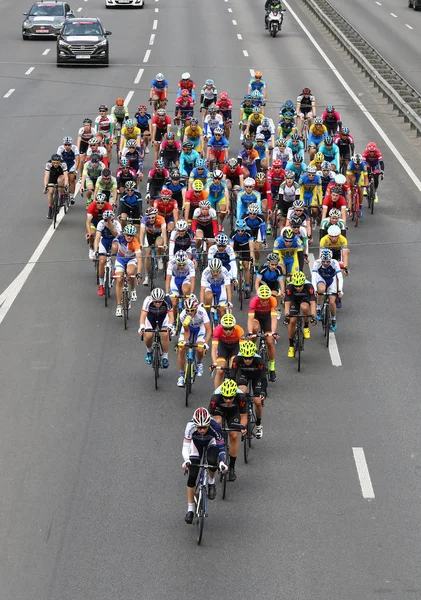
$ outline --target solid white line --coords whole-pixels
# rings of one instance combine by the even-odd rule
[[[10,89],[3,97],[6,98],[7,98],[11,96],[15,90],[15,88]]]
[[[50,52],[50,50],[52,49],[48,48],[41,54],[45,56],[46,55]]]
[[[395,18],[397,18],[397,15],[393,13],[390,13],[391,16]]]
[[[246,58],[247,57],[249,56],[247,51],[245,50],[243,50],[243,54]]]
[[[376,4],[380,6],[382,6],[382,3],[376,0]]]
[[[145,55],[143,61],[145,63],[147,63],[148,62],[151,51],[149,48],[145,53]]]
[[[144,69],[142,68],[140,68],[135,78],[134,83],[134,84],[138,84],[144,72]]]
[[[149,42],[149,45],[153,45],[154,43],[155,38],[155,34],[151,34]]]
[[[154,20],[153,22],[153,26],[152,29],[155,30],[157,29],[158,24],[158,20]]]
[[[82,7],[81,7],[77,9],[77,12],[81,12],[82,11]]]
[[[230,8],[228,8],[228,12],[232,13],[232,9]]]
[[[332,62],[290,6],[287,0],[284,0],[284,3],[293,17],[296,21],[328,65],[336,77],[353,100],[381,137],[387,146],[397,159],[409,176],[416,187],[421,193],[421,181],[406,161],[393,143],[368,110],[362,103]]]
[[[159,8],[155,8],[155,13],[159,13]]]
[[[25,75],[29,75],[35,68],[36,67],[30,67],[25,73]]]
[[[372,485],[370,476],[365,456],[364,451],[362,447],[353,447],[352,449],[359,479],[363,497],[367,499],[374,499],[375,497],[374,490]]]
[[[131,100],[134,94],[134,91],[129,91],[125,99],[124,105],[127,107]]]
[[[242,35],[241,34],[237,34],[237,38],[240,40],[242,40]]]
[[[253,78],[254,77],[255,73],[254,69],[249,69],[250,74]]]
[[[237,24],[236,20],[232,20],[232,23],[235,27]]]
[[[408,29],[413,30],[413,27],[408,24],[405,24],[405,25]]]

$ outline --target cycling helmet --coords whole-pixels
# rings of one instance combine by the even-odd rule
[[[373,142],[371,142],[367,144],[366,149],[369,152],[375,152],[377,149],[377,147],[375,143]]]
[[[262,72],[258,71],[256,71],[254,75],[256,79],[257,78],[261,78],[262,76]]]
[[[83,125],[87,124],[92,125],[92,120],[89,118],[85,118],[83,121]]]
[[[210,261],[209,266],[210,270],[214,272],[221,272],[223,266],[221,260],[217,258],[215,258]]]
[[[101,177],[106,179],[111,177],[111,170],[107,168],[103,168],[101,172]]]
[[[208,107],[208,111],[212,116],[212,114],[216,114],[217,113],[217,109],[216,106],[212,105]]]
[[[340,132],[341,134],[345,135],[349,135],[350,131],[348,127],[343,127]]]
[[[186,264],[188,260],[188,256],[186,252],[182,250],[180,250],[175,253],[174,258],[177,265],[184,265]]]
[[[323,161],[321,164],[321,168],[323,171],[330,170],[330,163],[326,161]]]
[[[260,106],[254,106],[253,109],[253,113],[258,114],[261,112]]]
[[[138,110],[139,111],[143,110],[145,111],[147,110],[147,106],[145,105],[139,105]]]
[[[172,140],[173,141],[175,140],[175,136],[173,132],[169,132],[165,135],[167,136],[167,140],[170,141]]]
[[[226,92],[221,92],[219,97],[220,99],[225,101],[226,100],[227,100],[229,96],[228,95]]]
[[[182,80],[189,80],[191,76],[189,72],[184,72],[181,77]]]
[[[211,207],[211,205],[209,201],[207,200],[201,200],[199,203],[199,208],[203,209],[205,208],[210,209]]]
[[[181,219],[177,221],[175,226],[176,230],[181,232],[183,231],[187,231],[188,229],[188,222],[183,219]]]
[[[135,190],[136,188],[136,182],[130,180],[125,183],[125,189],[129,190]]]
[[[274,160],[273,163],[273,168],[282,168],[283,166],[283,164],[281,160]]]
[[[100,155],[97,153],[92,153],[90,157],[90,162],[96,164],[100,162]]]
[[[330,217],[339,219],[341,216],[341,210],[340,210],[336,208],[332,208],[329,212],[329,215]]]
[[[294,154],[293,157],[293,163],[300,163],[300,165],[303,161],[303,157],[302,156],[298,154]]]
[[[263,118],[261,123],[262,127],[268,127],[270,126],[270,122],[268,118]]]
[[[291,282],[294,287],[300,287],[304,285],[306,280],[306,276],[305,275],[302,271],[298,271],[298,272],[293,273],[291,278]]]
[[[108,107],[105,105],[100,105],[98,109],[99,112],[104,111],[108,111]]]
[[[284,107],[290,109],[290,108],[294,109],[294,102],[291,100],[287,100],[284,105]]]
[[[160,193],[160,197],[166,199],[171,199],[172,197],[172,192],[171,190],[167,188],[163,188]]]
[[[182,148],[185,149],[193,149],[193,143],[191,141],[187,140],[184,143],[183,141]]]
[[[253,99],[260,99],[261,95],[259,91],[258,90],[254,90],[251,95]]]
[[[113,219],[114,217],[115,216],[113,211],[111,210],[105,210],[103,213],[103,218],[106,219]]]
[[[268,299],[271,297],[271,289],[265,284],[264,284],[260,286],[257,292],[257,296],[261,299],[267,300]]]
[[[291,140],[294,141],[300,141],[300,137],[299,134],[295,133],[294,132],[291,136]]]
[[[283,239],[286,241],[293,241],[295,235],[292,229],[290,228],[285,228],[282,234]]]
[[[229,240],[226,234],[222,233],[219,233],[215,238],[215,242],[217,246],[227,246],[229,241]]]
[[[252,98],[251,94],[245,94],[244,96],[244,100],[247,101],[251,101],[252,99]]]
[[[187,89],[183,89],[181,92],[181,96],[187,97],[188,95],[189,97],[189,91]]]
[[[206,162],[204,159],[200,158],[198,159],[197,159],[195,163],[195,167],[198,169],[205,169],[206,167]]]
[[[332,260],[333,256],[332,250],[325,248],[320,251],[320,259],[323,261],[328,261]]]
[[[116,99],[115,104],[119,106],[124,106],[124,99],[120,97]]]
[[[255,183],[255,180],[253,178],[249,177],[247,177],[244,181],[244,187],[254,187]]]
[[[304,96],[308,96],[311,95],[311,89],[307,87],[305,87],[304,89],[303,87],[302,93]]]
[[[300,199],[296,199],[298,200],[293,201],[292,207],[295,209],[304,209],[305,204],[303,203],[305,202]]]
[[[327,112],[331,113],[335,111],[335,107],[331,105],[327,105],[329,106],[326,106],[326,112]]]
[[[173,179],[180,179],[180,174],[178,170],[177,169],[173,169],[170,173],[170,178]]]
[[[307,173],[310,174],[315,174],[317,173],[317,169],[316,166],[312,165],[309,165],[307,168]]]
[[[335,182],[336,184],[341,186],[345,184],[346,182],[346,177],[342,174],[337,174],[335,177]]]
[[[154,167],[158,169],[163,169],[164,167],[164,162],[162,158],[158,159],[159,160],[154,161]]]
[[[126,168],[130,166],[130,163],[127,158],[122,158],[120,161],[120,166],[124,168]],[[91,155],[91,159],[92,161],[92,157]]]
[[[279,257],[277,254],[273,253],[269,253],[267,256],[266,262],[269,263],[279,263]]]
[[[214,135],[223,135],[224,132],[222,128],[220,127],[216,127],[213,132]]]
[[[129,139],[127,142],[126,147],[131,148],[135,148],[137,147],[137,143],[135,139]]]
[[[63,144],[73,144],[73,139],[69,136],[67,136],[63,138]]]
[[[211,417],[207,409],[203,407],[199,407],[201,408],[196,409],[193,415],[193,419],[192,419],[196,426],[197,427],[207,427],[209,426],[211,421]]]
[[[245,358],[252,358],[256,355],[257,351],[257,347],[255,343],[250,340],[245,340],[241,342],[240,343],[240,352],[242,357]]]
[[[105,203],[107,201],[107,197],[106,194],[102,193],[98,193],[96,199],[96,201],[103,202]]]
[[[157,115],[161,117],[166,115],[166,110],[163,108],[159,108],[157,111]]]
[[[152,217],[157,215],[158,214],[158,210],[157,209],[153,207],[148,207],[145,213],[145,215],[148,217]]]
[[[62,162],[62,159],[60,155],[56,153],[52,155],[50,160],[54,162]]]
[[[286,140],[283,138],[279,138],[275,141],[275,145],[278,147],[285,147],[286,145]]]
[[[131,236],[135,236],[136,234],[136,228],[134,225],[130,224],[128,225],[126,225],[124,229],[124,233]]]
[[[221,321],[220,321],[223,328],[232,328],[236,325],[236,321],[235,317],[231,314],[227,313],[222,316]]]
[[[248,207],[248,213],[251,215],[255,215],[259,214],[260,210],[260,209],[257,203],[250,203]]]
[[[231,169],[235,169],[238,165],[238,160],[235,158],[230,158],[228,161],[228,165]]]
[[[184,302],[184,306],[186,310],[193,310],[198,308],[199,303],[196,296],[192,294],[187,298],[186,298]]]
[[[336,185],[332,187],[331,192],[331,193],[342,194],[342,188],[340,186],[336,186]]]
[[[317,152],[315,155],[314,159],[316,163],[317,162],[320,163],[324,161],[324,154],[321,152]]]
[[[319,125],[319,126],[323,124],[323,119],[320,117],[315,117],[313,121],[314,125]]]
[[[130,118],[128,119],[126,119],[125,124],[126,127],[133,127],[135,126],[135,122],[134,119]]]
[[[257,135],[256,133],[255,140],[258,141],[265,141],[265,136],[263,134],[259,133]]]
[[[283,115],[284,119],[289,119],[289,120],[293,119],[294,115],[293,113],[289,112],[285,112]]]
[[[249,140],[247,140],[243,142],[243,144],[244,148],[248,149],[252,149],[253,147],[253,143]]]
[[[151,293],[151,297],[153,301],[157,302],[161,302],[164,300],[165,294],[164,290],[160,288],[154,288]]]
[[[193,117],[193,118],[190,119],[190,124],[193,125],[195,124],[196,126],[198,123],[198,119]]]
[[[156,76],[156,80],[161,82],[162,81],[165,79],[163,74],[162,73],[158,73]]]
[[[220,388],[220,392],[223,397],[232,398],[237,394],[237,391],[238,387],[236,381],[235,381],[231,379],[225,379],[222,384]]]
[[[297,217],[291,217],[290,222],[291,229],[292,228],[297,228],[301,227],[302,223],[301,219]]]
[[[217,169],[213,171],[212,176],[215,179],[222,179],[223,177],[223,172],[221,170]]]
[[[93,137],[88,141],[89,145],[95,145],[99,144],[99,141],[97,137]]]
[[[198,192],[203,190],[204,186],[202,181],[200,180],[194,180],[192,187],[193,187],[193,190]]]
[[[243,219],[237,219],[235,226],[235,229],[238,230],[245,230],[248,228],[247,225],[246,221]]]
[[[263,183],[266,181],[266,176],[264,172],[258,172],[256,175],[256,182]]]
[[[336,225],[332,225],[328,228],[327,232],[330,237],[336,237],[340,235],[341,233],[340,227]]]
[[[333,145],[334,141],[333,137],[331,136],[326,136],[324,140],[324,144],[327,145]]]
[[[206,79],[205,84],[205,85],[212,86],[214,85],[214,80],[210,79]]]
[[[287,170],[285,174],[285,178],[288,179],[293,179],[295,178],[295,174],[294,171],[290,170]]]

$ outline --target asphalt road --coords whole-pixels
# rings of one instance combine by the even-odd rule
[[[383,57],[416,89],[420,92],[420,69],[419,58],[421,51],[421,13],[408,8],[408,3],[404,0],[383,0],[379,1],[371,0],[367,2],[360,0],[349,2],[345,0],[328,0]]]
[[[278,347],[277,378],[266,404],[263,441],[255,444],[249,466],[238,458],[237,481],[229,486],[228,500],[211,502],[202,547],[196,547],[193,528],[185,525],[185,479],[180,468],[183,431],[194,407],[208,403],[213,382],[205,376],[195,387],[190,408],[184,408],[184,391],[177,388],[175,356],[156,393],[137,332],[138,301],[127,332],[97,296],[93,270],[84,241],[84,203],[79,200],[63,220],[1,324],[0,513],[0,597],[10,600],[156,600],[170,596],[176,600],[201,593],[217,598],[287,600],[383,600],[421,597],[419,513],[421,478],[419,399],[420,265],[415,259],[419,250],[419,193],[401,166],[319,56],[291,15],[287,13],[283,33],[273,41],[263,29],[263,11],[250,0],[148,3],[143,11],[105,11],[101,3],[89,1],[81,14],[96,14],[112,32],[110,69],[56,69],[53,41],[21,42],[20,24],[24,3],[0,3],[1,77],[3,94],[14,87],[11,97],[1,98],[3,187],[0,294],[22,270],[48,228],[41,180],[44,164],[65,134],[75,135],[85,115],[95,116],[98,104],[135,91],[130,110],[147,98],[150,80],[160,70],[168,77],[172,91],[182,71],[189,70],[198,83],[211,76],[238,104],[246,90],[250,68],[262,69],[269,83],[268,113],[275,118],[280,103],[310,84],[320,107],[334,102],[361,148],[372,139],[381,144],[387,168],[375,216],[365,215],[358,230],[350,229],[351,267],[336,335],[342,366],[333,367],[318,326],[306,347],[301,374],[286,356],[287,342],[283,327]],[[415,171],[420,157],[397,120],[325,42],[298,6],[294,9]],[[363,447],[375,495],[371,501],[363,497],[352,449]],[[132,84],[140,67],[146,69],[138,86]],[[148,47],[152,51],[147,63],[141,62]],[[232,152],[239,147],[233,130]]]

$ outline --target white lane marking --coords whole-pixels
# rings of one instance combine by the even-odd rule
[[[152,29],[155,30],[157,29],[158,24],[158,20],[154,20],[153,22],[153,26]]]
[[[142,68],[140,68],[135,78],[134,83],[134,84],[138,84],[144,72],[144,69]]]
[[[237,34],[237,38],[240,40],[242,40],[242,35],[241,34]]]
[[[48,48],[41,54],[45,56],[46,55],[50,52],[50,50],[52,49]]]
[[[390,13],[391,16],[395,18],[397,18],[397,15],[393,13]]]
[[[81,12],[82,11],[82,7],[79,7],[77,10],[77,12]]]
[[[36,67],[30,67],[25,73],[25,75],[29,75],[35,68]]]
[[[376,4],[380,6],[382,6],[382,3],[376,0]]]
[[[9,98],[12,95],[15,90],[15,88],[10,89],[3,97],[5,98]]]
[[[243,55],[246,57],[250,56],[249,55],[247,51],[245,50],[243,50]]]
[[[235,27],[237,25],[237,21],[236,20],[232,20],[232,23]]]
[[[129,91],[125,99],[124,105],[127,107],[131,100],[134,94],[134,91]]]
[[[153,45],[154,43],[155,38],[155,34],[151,34],[149,42],[149,45]]]
[[[232,13],[232,9],[230,8],[228,8],[228,12]]]
[[[254,77],[255,73],[254,69],[249,69],[250,74],[253,78]]]
[[[149,48],[145,53],[145,55],[143,61],[145,63],[147,63],[149,59],[150,53],[151,55],[151,51]]]
[[[159,8],[155,8],[155,13],[159,13]]]
[[[367,499],[374,499],[375,497],[374,491],[371,480],[365,456],[364,451],[362,447],[353,447],[352,449],[359,479],[363,497]]]
[[[408,24],[405,24],[405,25],[408,29],[413,30],[413,27]]]
[[[284,3],[293,17],[307,36],[347,92],[354,101],[361,111],[373,126],[407,173],[417,189],[421,192],[421,181],[403,157],[392,141],[357,96],[334,65],[296,14],[292,9],[287,0],[284,0]]]

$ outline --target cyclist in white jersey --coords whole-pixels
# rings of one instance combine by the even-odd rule
[[[184,387],[184,368],[186,349],[183,343],[191,338],[199,345],[196,350],[197,354],[197,374],[199,377],[203,375],[203,366],[202,362],[205,351],[209,349],[209,344],[212,333],[208,315],[204,307],[199,305],[197,298],[193,294],[184,301],[184,309],[180,315],[180,321],[182,325],[181,331],[178,342],[178,356],[179,376],[177,382],[177,386]]]
[[[293,160],[293,154],[291,148],[287,147],[286,143],[287,143],[285,139],[282,138],[275,141],[275,147],[273,151],[273,155],[272,157],[273,161],[278,160],[282,161],[283,165],[283,168],[285,168],[286,164]]]
[[[187,253],[180,249],[175,255],[173,259],[168,262],[166,277],[166,294],[169,294],[171,298],[175,317],[177,312],[178,297],[181,295],[188,296],[194,291],[195,283],[195,267],[193,262],[188,257]]]

